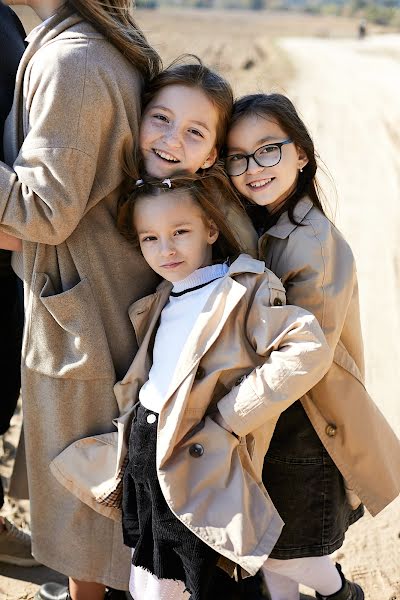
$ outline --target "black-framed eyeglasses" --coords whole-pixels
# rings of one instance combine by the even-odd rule
[[[258,165],[264,167],[270,167],[274,166],[280,162],[282,155],[282,146],[294,142],[290,139],[286,139],[286,140],[262,146],[253,153],[247,155],[238,153],[226,156],[225,161],[225,167],[226,171],[229,176],[238,176],[244,174],[247,170],[249,166],[249,159],[253,158]]]

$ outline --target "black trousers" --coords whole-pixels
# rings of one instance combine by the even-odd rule
[[[9,272],[5,274],[2,268],[0,280],[0,330],[1,334],[0,353],[0,379],[2,387],[0,409],[0,435],[4,434],[8,429],[19,397],[21,381],[20,369],[23,322],[23,311],[20,291],[21,283],[10,267]],[[0,508],[4,501],[3,488],[0,479]]]

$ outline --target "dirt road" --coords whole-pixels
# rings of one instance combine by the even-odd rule
[[[336,215],[335,221],[350,242],[357,260],[366,358],[367,386],[377,404],[400,436],[400,162],[400,36],[384,36],[358,41],[299,38],[282,39],[280,43],[292,62],[296,74],[288,90],[310,128],[321,157],[329,169],[337,187],[337,198],[329,198],[330,207]],[[363,585],[367,600],[381,600],[400,599],[400,502],[396,501],[375,519],[364,518],[350,529],[344,547],[337,553],[346,572]]]

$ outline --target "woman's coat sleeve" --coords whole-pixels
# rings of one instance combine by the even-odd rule
[[[87,41],[79,39],[53,43],[51,48],[37,52],[29,72],[25,73],[24,92],[25,112],[23,125],[26,136],[16,160],[12,168],[0,162],[0,228],[4,232],[29,241],[54,245],[62,243],[74,230],[88,208],[89,196],[104,197],[110,190],[101,190],[102,182],[97,180],[96,173],[99,151],[107,138],[106,132],[110,129],[119,91],[112,88],[105,72],[95,62],[90,60],[91,48]]]

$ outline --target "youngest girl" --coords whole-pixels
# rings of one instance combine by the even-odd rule
[[[261,481],[263,459],[280,413],[322,377],[331,358],[317,321],[310,313],[293,306],[285,306],[285,295],[281,282],[262,263],[242,253],[231,261],[227,257],[238,254],[238,247],[218,207],[222,203],[215,193],[213,177],[188,176],[160,182],[153,179],[140,180],[120,212],[119,226],[125,235],[139,246],[146,261],[164,279],[155,293],[134,303],[129,312],[140,348],[126,376],[115,388],[120,407],[136,403],[129,444],[129,462],[124,477],[123,526],[125,543],[134,549],[132,563],[149,571],[159,578],[170,580],[175,591],[177,581],[182,581],[181,598],[186,585],[192,600],[217,599],[217,564],[232,574],[237,565],[252,575],[262,566],[279,535],[283,524]],[[163,586],[163,593],[168,596],[168,586]]]

